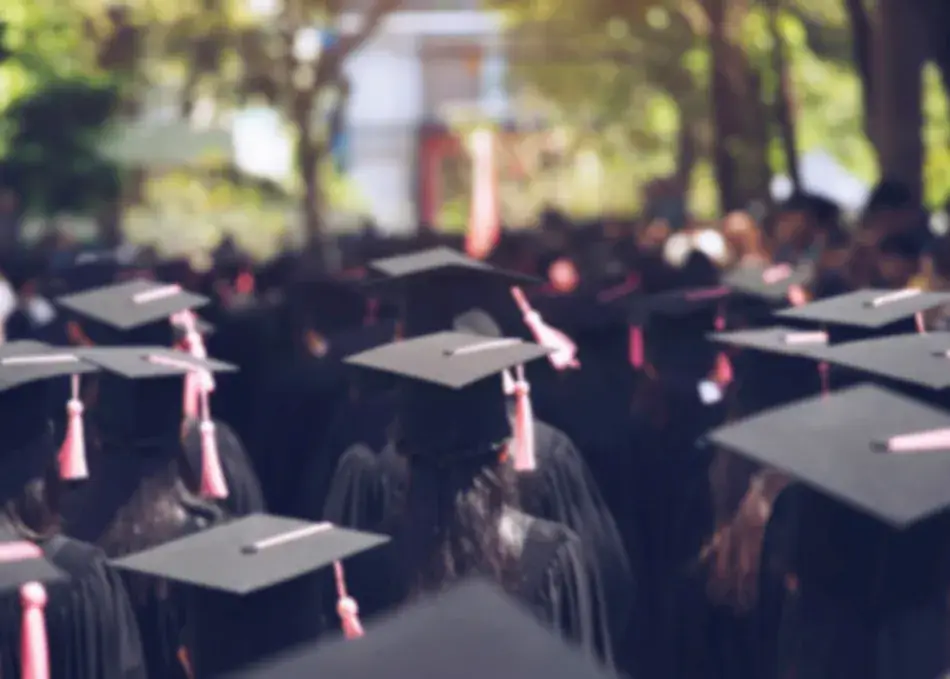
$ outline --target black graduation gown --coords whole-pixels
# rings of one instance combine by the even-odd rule
[[[216,439],[220,462],[228,490],[228,495],[222,503],[228,515],[235,517],[265,511],[265,504],[262,490],[253,465],[248,454],[233,428],[220,421],[215,421]],[[194,422],[187,428],[183,441],[183,449],[194,479],[200,479],[202,466],[202,451],[200,427],[198,422]]]
[[[613,662],[609,622],[599,575],[584,552],[585,542],[566,526],[534,517],[519,511],[509,510],[499,527],[504,539],[518,558],[519,585],[513,593],[522,598],[540,617],[565,637],[579,644],[585,651],[609,664]],[[325,519],[336,524],[364,530],[385,531],[390,518],[396,514],[395,499],[405,493],[406,468],[393,446],[389,446],[379,455],[359,444],[346,452],[338,468],[338,476],[349,483],[335,487],[328,498]],[[399,574],[395,542],[384,547],[355,557],[347,561],[347,578],[351,592],[358,597],[362,614],[369,616],[388,610],[402,603],[408,591],[407,584]]]
[[[946,547],[950,515],[943,513],[899,533],[796,484],[784,492],[785,511],[794,513],[794,531],[785,530],[778,545],[773,541],[772,550],[785,550],[799,584],[793,595],[785,594],[778,634],[776,677],[797,676],[818,679],[847,676],[875,679],[924,679],[938,676],[946,667]]]
[[[148,676],[136,619],[121,579],[109,566],[102,552],[93,546],[57,535],[42,545],[46,558],[66,573],[70,580],[47,586],[48,600],[45,609],[46,627],[48,636],[51,679],[144,679]],[[18,597],[8,597],[0,603],[0,677],[18,677],[20,658],[20,630]]]

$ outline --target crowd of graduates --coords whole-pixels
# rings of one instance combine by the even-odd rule
[[[904,185],[883,180],[861,214],[846,217],[826,198],[801,192],[766,213],[734,212],[712,222],[691,221],[675,195],[653,200],[640,218],[580,222],[548,210],[531,229],[505,230],[484,259],[466,256],[466,240],[423,227],[410,237],[386,237],[371,230],[337,239],[332,270],[326,252],[288,251],[261,263],[225,242],[202,271],[186,259],[163,259],[147,248],[93,249],[54,239],[10,253],[0,264],[4,338],[0,354],[0,676],[26,679],[248,676],[512,676],[767,679],[791,676],[933,679],[947,667],[947,479],[950,421],[940,408],[950,302],[950,243]]]

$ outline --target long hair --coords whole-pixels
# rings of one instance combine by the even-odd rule
[[[735,461],[734,456],[721,451],[713,463],[710,473],[712,485],[714,512],[716,516],[716,531],[700,553],[700,562],[707,567],[707,591],[711,600],[742,614],[751,610],[757,605],[760,564],[765,533],[775,501],[791,480],[785,475],[773,470],[764,470],[753,473],[749,467]],[[744,494],[740,495],[737,488],[743,487],[743,476],[748,482]]]
[[[391,489],[393,511],[388,514],[410,595],[439,589],[458,579],[477,574],[493,579],[503,587],[513,590],[516,586],[517,553],[502,533],[501,525],[504,512],[519,505],[515,472],[507,460],[505,450],[507,442],[481,445],[467,451],[458,451],[447,463],[419,454],[408,440],[399,436],[397,423],[394,441],[400,463],[405,465],[407,482],[404,486]]]

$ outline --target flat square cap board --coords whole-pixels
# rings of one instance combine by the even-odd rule
[[[710,341],[720,344],[761,351],[766,353],[800,357],[823,361],[830,350],[827,333],[783,326],[772,326],[770,327],[708,334]]]
[[[259,679],[274,677],[285,679],[310,679],[317,677],[336,679],[379,679],[383,677],[425,679],[601,679],[614,676],[597,667],[577,650],[567,645],[537,622],[534,617],[492,585],[482,581],[467,581],[434,599],[425,600],[367,627],[366,635],[356,643],[344,640],[304,647],[230,675],[235,679]]]
[[[866,289],[821,300],[805,305],[784,310],[776,315],[781,318],[824,324],[872,329],[881,328],[913,317],[918,313],[950,303],[950,293],[926,292],[913,289],[898,290]]]
[[[175,284],[165,284],[141,279],[137,279],[61,297],[55,300],[62,306],[69,310],[118,330],[130,330],[165,319],[176,313],[200,307],[208,302],[207,298],[187,291]]]
[[[446,276],[469,275],[473,278],[498,281],[512,285],[521,285],[539,282],[537,278],[516,272],[497,269],[484,262],[470,258],[448,247],[437,247],[410,254],[382,259],[371,262],[368,267],[374,272],[381,274],[386,278],[368,281],[367,285],[373,287],[391,285],[394,280],[399,281],[423,280],[435,282]]]
[[[488,338],[478,335],[453,332],[441,332],[421,337],[392,343],[349,357],[344,361],[348,364],[383,372],[399,377],[458,390],[500,373],[504,370],[546,356],[551,350],[516,338]]]
[[[18,341],[0,345],[0,392],[43,380],[98,371],[98,366],[81,358],[80,353],[72,347],[59,348],[32,341]]]
[[[822,356],[829,363],[931,389],[940,390],[950,388],[950,332],[923,333],[912,333],[850,342],[828,348]]]
[[[66,580],[67,575],[45,558],[43,551],[39,546],[31,542],[23,540],[4,529],[0,534],[0,596],[16,591],[26,583],[37,582],[44,584]]]
[[[130,379],[144,379],[185,375],[191,372],[231,372],[237,369],[233,365],[213,359],[198,359],[186,353],[162,347],[94,347],[80,349],[76,352],[83,360],[106,371]]]
[[[376,547],[388,541],[388,537],[340,528],[327,523],[320,524],[264,514],[252,514],[222,525],[113,561],[116,567],[200,588],[221,591],[236,595],[244,595],[268,588],[331,565],[335,562]]]
[[[950,433],[950,415],[873,385],[860,385],[823,397],[819,396],[771,410],[716,430],[707,437],[710,441],[764,465],[785,471],[814,489],[892,527],[904,528],[950,507],[950,437],[923,439],[916,435],[926,432]],[[895,450],[912,447],[913,437],[926,449],[919,452],[888,452],[887,443]]]
[[[814,276],[814,267],[805,265],[794,268],[788,265],[779,264],[772,266],[740,266],[727,273],[723,279],[723,283],[731,288],[734,292],[770,303],[777,304],[787,303],[790,291],[795,286],[806,286]]]

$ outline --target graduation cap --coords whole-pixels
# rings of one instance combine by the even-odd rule
[[[141,279],[137,279],[61,297],[56,300],[61,306],[80,316],[94,321],[114,331],[119,331],[128,342],[154,342],[170,344],[170,333],[167,341],[156,333],[156,329],[168,328],[164,323],[177,314],[203,306],[208,302],[207,298],[187,291],[177,284],[165,284]]]
[[[814,275],[814,267],[805,265],[794,268],[787,264],[779,264],[772,266],[738,266],[724,276],[723,283],[739,295],[771,305],[786,305],[790,302],[794,303],[801,299],[801,290],[810,283]]]
[[[860,385],[822,397],[815,397],[769,411],[717,429],[707,437],[713,442],[761,464],[784,471],[821,493],[858,511],[894,528],[908,527],[950,507],[950,492],[945,481],[950,469],[950,415],[944,412],[873,385]]]
[[[109,432],[122,438],[129,446],[150,448],[166,446],[170,438],[178,438],[182,417],[181,399],[188,394],[187,378],[199,379],[217,372],[229,372],[235,370],[234,366],[214,359],[198,358],[182,352],[160,347],[95,347],[78,350],[77,354],[85,361],[99,367],[106,373],[100,383],[100,396],[102,417]],[[199,390],[200,401],[198,411],[202,443],[202,463],[200,488],[203,495],[217,499],[227,497],[227,488],[217,451],[215,427],[211,417],[207,390]]]
[[[18,591],[21,610],[21,677],[47,677],[49,668],[48,645],[44,610],[47,600],[47,593],[44,585],[61,582],[67,579],[67,575],[48,560],[40,547],[32,542],[21,539],[10,531],[3,529],[0,533],[0,597]]]
[[[481,580],[463,582],[437,598],[431,598],[372,626],[367,635],[359,644],[334,643],[308,646],[261,663],[231,676],[235,679],[330,677],[348,677],[352,679],[377,679],[381,676],[406,677],[452,677],[456,679],[523,679],[527,677],[543,677],[547,679],[605,679],[611,675],[546,629],[528,612],[493,585]]]
[[[537,283],[538,279],[515,272],[498,269],[484,262],[469,258],[447,247],[438,247],[406,255],[377,260],[369,264],[369,269],[377,275],[364,283],[367,289],[379,294],[388,301],[396,301],[401,308],[403,331],[408,335],[419,335],[448,329],[457,315],[473,307],[487,307],[500,316],[505,309],[512,309],[510,291],[511,287]]]
[[[950,333],[907,334],[850,342],[828,348],[822,352],[823,360],[833,364],[935,390],[950,389]]]
[[[826,356],[831,355],[827,333],[820,331],[810,331],[788,326],[772,326],[770,327],[712,333],[708,335],[709,339],[716,343],[774,354],[807,358],[818,360],[827,360]]]
[[[389,537],[341,528],[329,523],[313,523],[296,519],[255,513],[114,561],[113,565],[119,569],[169,580],[188,586],[195,592],[221,594],[230,602],[269,590],[327,567],[334,567],[339,600],[337,607],[347,638],[362,636],[356,603],[346,591],[342,560],[367,551],[388,542]]]
[[[779,312],[777,316],[784,319],[807,322],[829,326],[836,334],[839,328],[851,329],[864,336],[890,333],[903,321],[913,320],[920,314],[932,308],[950,303],[950,293],[928,292],[910,288],[901,290],[865,289],[825,299]]]
[[[547,348],[515,338],[494,338],[455,332],[442,332],[393,343],[346,358],[346,363],[395,376],[404,387],[400,420],[403,434],[419,455],[447,457],[472,455],[472,450],[508,439],[511,433],[500,373],[549,354]]]
[[[17,492],[31,479],[42,475],[57,449],[47,440],[51,431],[49,404],[49,380],[66,377],[72,378],[72,397],[67,405],[69,419],[66,438],[59,452],[61,477],[67,480],[78,480],[87,476],[82,423],[83,408],[79,398],[79,375],[97,370],[96,366],[84,360],[71,348],[55,348],[39,342],[21,341],[0,345],[0,426],[3,432],[3,441],[0,447],[0,499]],[[36,450],[25,450],[33,445],[39,445]]]

